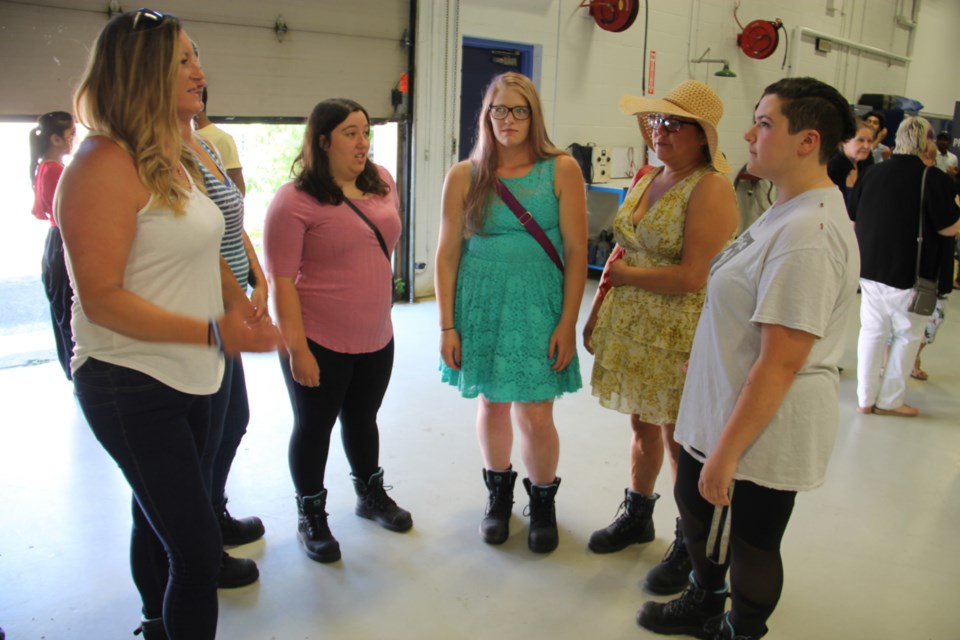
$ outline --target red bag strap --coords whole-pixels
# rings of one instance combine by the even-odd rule
[[[561,259],[556,249],[543,230],[533,217],[514,196],[502,181],[498,178],[494,184],[498,195],[517,218],[520,223],[541,246],[560,271],[564,273],[564,267]]]

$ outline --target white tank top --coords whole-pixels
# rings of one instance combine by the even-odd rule
[[[215,204],[194,185],[183,215],[178,215],[150,201],[137,215],[137,226],[124,275],[125,289],[171,312],[207,321],[224,313],[219,265],[220,245],[224,229],[224,218]],[[199,395],[213,394],[219,388],[223,372],[223,357],[218,351],[205,345],[152,342],[136,340],[92,323],[86,318],[75,294],[73,304],[72,334],[76,345],[71,370],[76,371],[89,357],[142,372],[179,391]]]

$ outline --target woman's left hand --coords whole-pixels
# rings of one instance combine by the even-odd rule
[[[627,280],[632,267],[624,259],[618,259],[609,263],[608,270],[610,284],[614,287],[618,287],[630,284]]]
[[[551,369],[556,372],[563,371],[572,360],[576,352],[576,330],[575,326],[568,323],[561,322],[555,329],[550,338],[548,352],[548,358],[554,361]]]
[[[251,294],[250,299],[254,312],[253,321],[261,321],[268,318],[268,290],[265,282],[264,284],[255,286]]]
[[[730,506],[729,491],[737,465],[738,460],[729,458],[718,451],[714,451],[707,459],[703,466],[698,484],[698,488],[701,495],[706,501],[716,506]]]

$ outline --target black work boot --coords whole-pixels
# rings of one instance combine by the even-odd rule
[[[588,548],[595,553],[611,553],[619,551],[632,544],[639,543],[647,543],[655,539],[655,529],[652,519],[652,515],[656,501],[660,496],[655,493],[648,497],[629,489],[625,489],[625,498],[618,509],[616,517],[610,525],[593,533],[588,541]]]
[[[649,571],[644,581],[643,588],[651,593],[659,595],[671,595],[679,593],[687,586],[692,566],[684,541],[681,524],[681,520],[677,517],[675,532],[675,540],[668,548],[661,562]]]
[[[728,593],[726,589],[716,592],[709,591],[698,586],[692,575],[688,587],[679,598],[663,603],[652,601],[645,602],[637,614],[637,623],[642,627],[660,634],[671,635],[687,634],[700,638],[713,638],[705,634],[708,621],[722,615]]]
[[[140,626],[133,631],[133,635],[142,635],[145,640],[168,640],[162,618],[153,618],[155,619],[142,620]]]
[[[307,556],[316,562],[327,563],[335,562],[341,558],[339,543],[332,535],[329,528],[325,508],[327,496],[325,489],[314,495],[308,496],[297,496],[296,500],[298,511],[298,537],[305,550]]]
[[[404,532],[413,527],[412,517],[409,512],[401,508],[387,495],[386,490],[383,483],[384,471],[381,467],[365,482],[351,473],[356,493],[358,497],[355,509],[356,515],[364,518],[373,520],[388,530],[399,532]]]
[[[538,553],[547,553],[553,551],[558,545],[558,532],[555,511],[555,498],[561,479],[557,476],[552,484],[546,485],[533,485],[528,478],[523,478],[523,484],[530,498],[528,509],[530,520],[528,539],[528,546],[531,551]]]
[[[244,587],[257,581],[259,577],[259,571],[255,562],[250,559],[232,557],[224,551],[222,554],[221,566],[218,581],[218,588],[225,589]]]
[[[213,506],[219,523],[224,546],[236,546],[250,543],[262,537],[266,531],[262,522],[258,517],[233,518],[226,508],[227,499],[225,497],[222,502]]]
[[[485,516],[480,525],[480,536],[486,544],[498,545],[503,543],[509,538],[509,523],[514,502],[514,490],[517,473],[510,468],[506,471],[500,472],[484,469],[483,473],[484,481],[488,489],[489,493]]]

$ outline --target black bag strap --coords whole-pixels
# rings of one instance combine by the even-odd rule
[[[503,182],[498,178],[494,185],[499,196],[517,218],[520,223],[541,246],[560,271],[564,273],[564,267],[561,259],[556,249],[543,230],[533,217],[531,213],[527,210],[523,206],[509,190]]]
[[[377,227],[350,199],[345,196],[342,197],[344,201],[366,224],[374,233],[387,260],[391,263],[390,253],[387,248],[385,240]]]
[[[920,273],[921,256],[922,246],[922,237],[923,227],[922,223],[923,215],[923,207],[925,187],[926,177],[930,167],[928,165],[924,170],[921,180],[921,182],[919,216],[919,224],[917,242],[918,246],[915,273],[915,282],[919,281]]]

